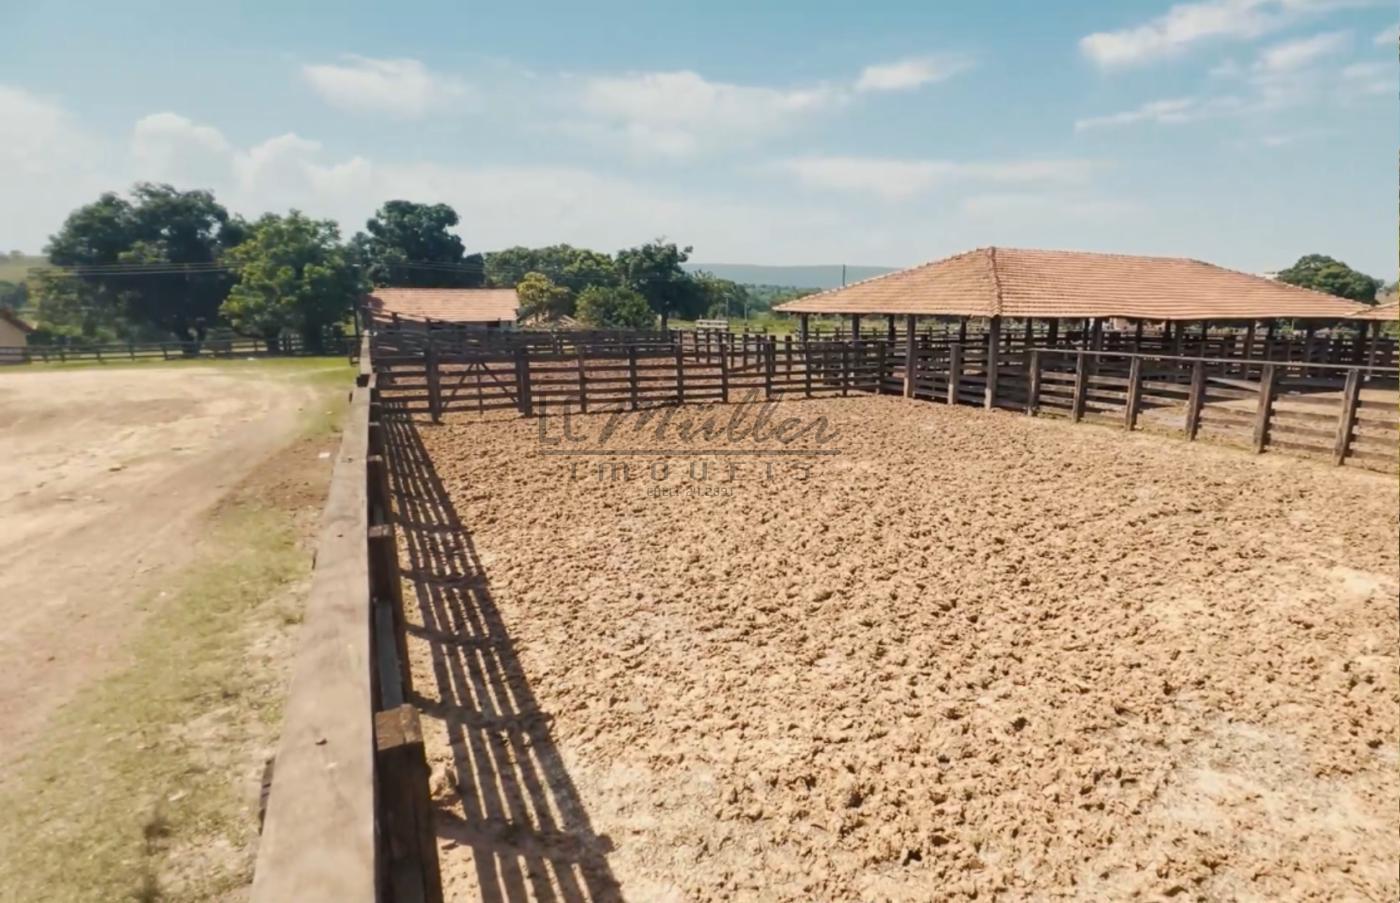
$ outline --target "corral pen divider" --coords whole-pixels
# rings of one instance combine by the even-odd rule
[[[1329,459],[1379,469],[1395,468],[1397,443],[1396,388],[1400,371],[1395,366],[1336,362],[1360,359],[1361,346],[1319,336],[1300,346],[1271,338],[1235,343],[1237,337],[1155,336],[1149,333],[1086,334],[994,329],[980,335],[951,330],[901,330],[844,340],[727,333],[716,330],[633,333],[538,333],[498,330],[385,330],[374,335],[374,359],[381,392],[404,411],[429,414],[435,421],[453,412],[517,411],[525,416],[631,410],[667,405],[766,399],[891,394],[939,403],[973,405],[1172,434]],[[1220,355],[1173,353],[1178,344],[1193,352],[1220,350]],[[1273,358],[1239,356],[1245,349],[1274,354]],[[1393,363],[1393,347],[1378,356]]]

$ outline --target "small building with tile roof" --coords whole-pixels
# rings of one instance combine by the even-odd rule
[[[514,325],[519,316],[519,301],[514,288],[378,288],[365,297],[364,308],[373,319],[384,320],[398,319],[424,322],[428,321],[480,326]]]

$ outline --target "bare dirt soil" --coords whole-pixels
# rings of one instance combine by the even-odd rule
[[[123,642],[140,618],[141,596],[158,587],[161,574],[189,560],[198,519],[249,472],[297,433],[319,393],[316,387],[286,379],[271,384],[266,373],[238,375],[223,368],[178,366],[0,372],[0,433],[4,438],[0,467],[0,633],[0,717],[6,726],[0,761],[8,761],[72,693],[120,660]]]
[[[1400,827],[1397,494],[1395,477],[1113,430],[883,397],[783,403],[781,417],[826,418],[841,454],[808,458],[735,456],[752,442],[717,440],[709,453],[576,458],[542,455],[534,420],[397,426],[392,430],[415,689],[424,710],[445,886],[449,899],[821,900],[1038,899],[1396,899]],[[609,439],[608,449],[698,448],[630,433]],[[600,414],[576,421],[596,449]],[[788,446],[815,448],[811,433]]]

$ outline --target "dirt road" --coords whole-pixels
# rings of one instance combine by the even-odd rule
[[[187,560],[195,521],[238,480],[293,436],[317,393],[306,383],[266,372],[183,366],[167,367],[0,372],[0,512],[0,688],[0,715],[7,727],[0,762],[9,761],[75,689],[121,660],[122,641],[141,617],[141,600],[158,591],[162,572]]]

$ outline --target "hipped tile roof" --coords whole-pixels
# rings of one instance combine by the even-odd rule
[[[978,317],[1047,318],[1118,317],[1152,320],[1342,319],[1356,314],[1362,305],[1336,297],[1190,259],[1081,252],[988,247],[982,248],[788,302],[775,309],[789,313],[959,315]]]
[[[460,323],[477,323],[514,322],[517,318],[519,304],[515,289],[382,288],[378,288],[366,297],[366,305],[373,314],[386,317],[396,313],[402,318],[417,320],[433,320]]]
[[[1383,300],[1382,303],[1372,306],[1363,305],[1361,310],[1352,315],[1352,319],[1359,319],[1372,321],[1389,322],[1400,320],[1400,300]]]

